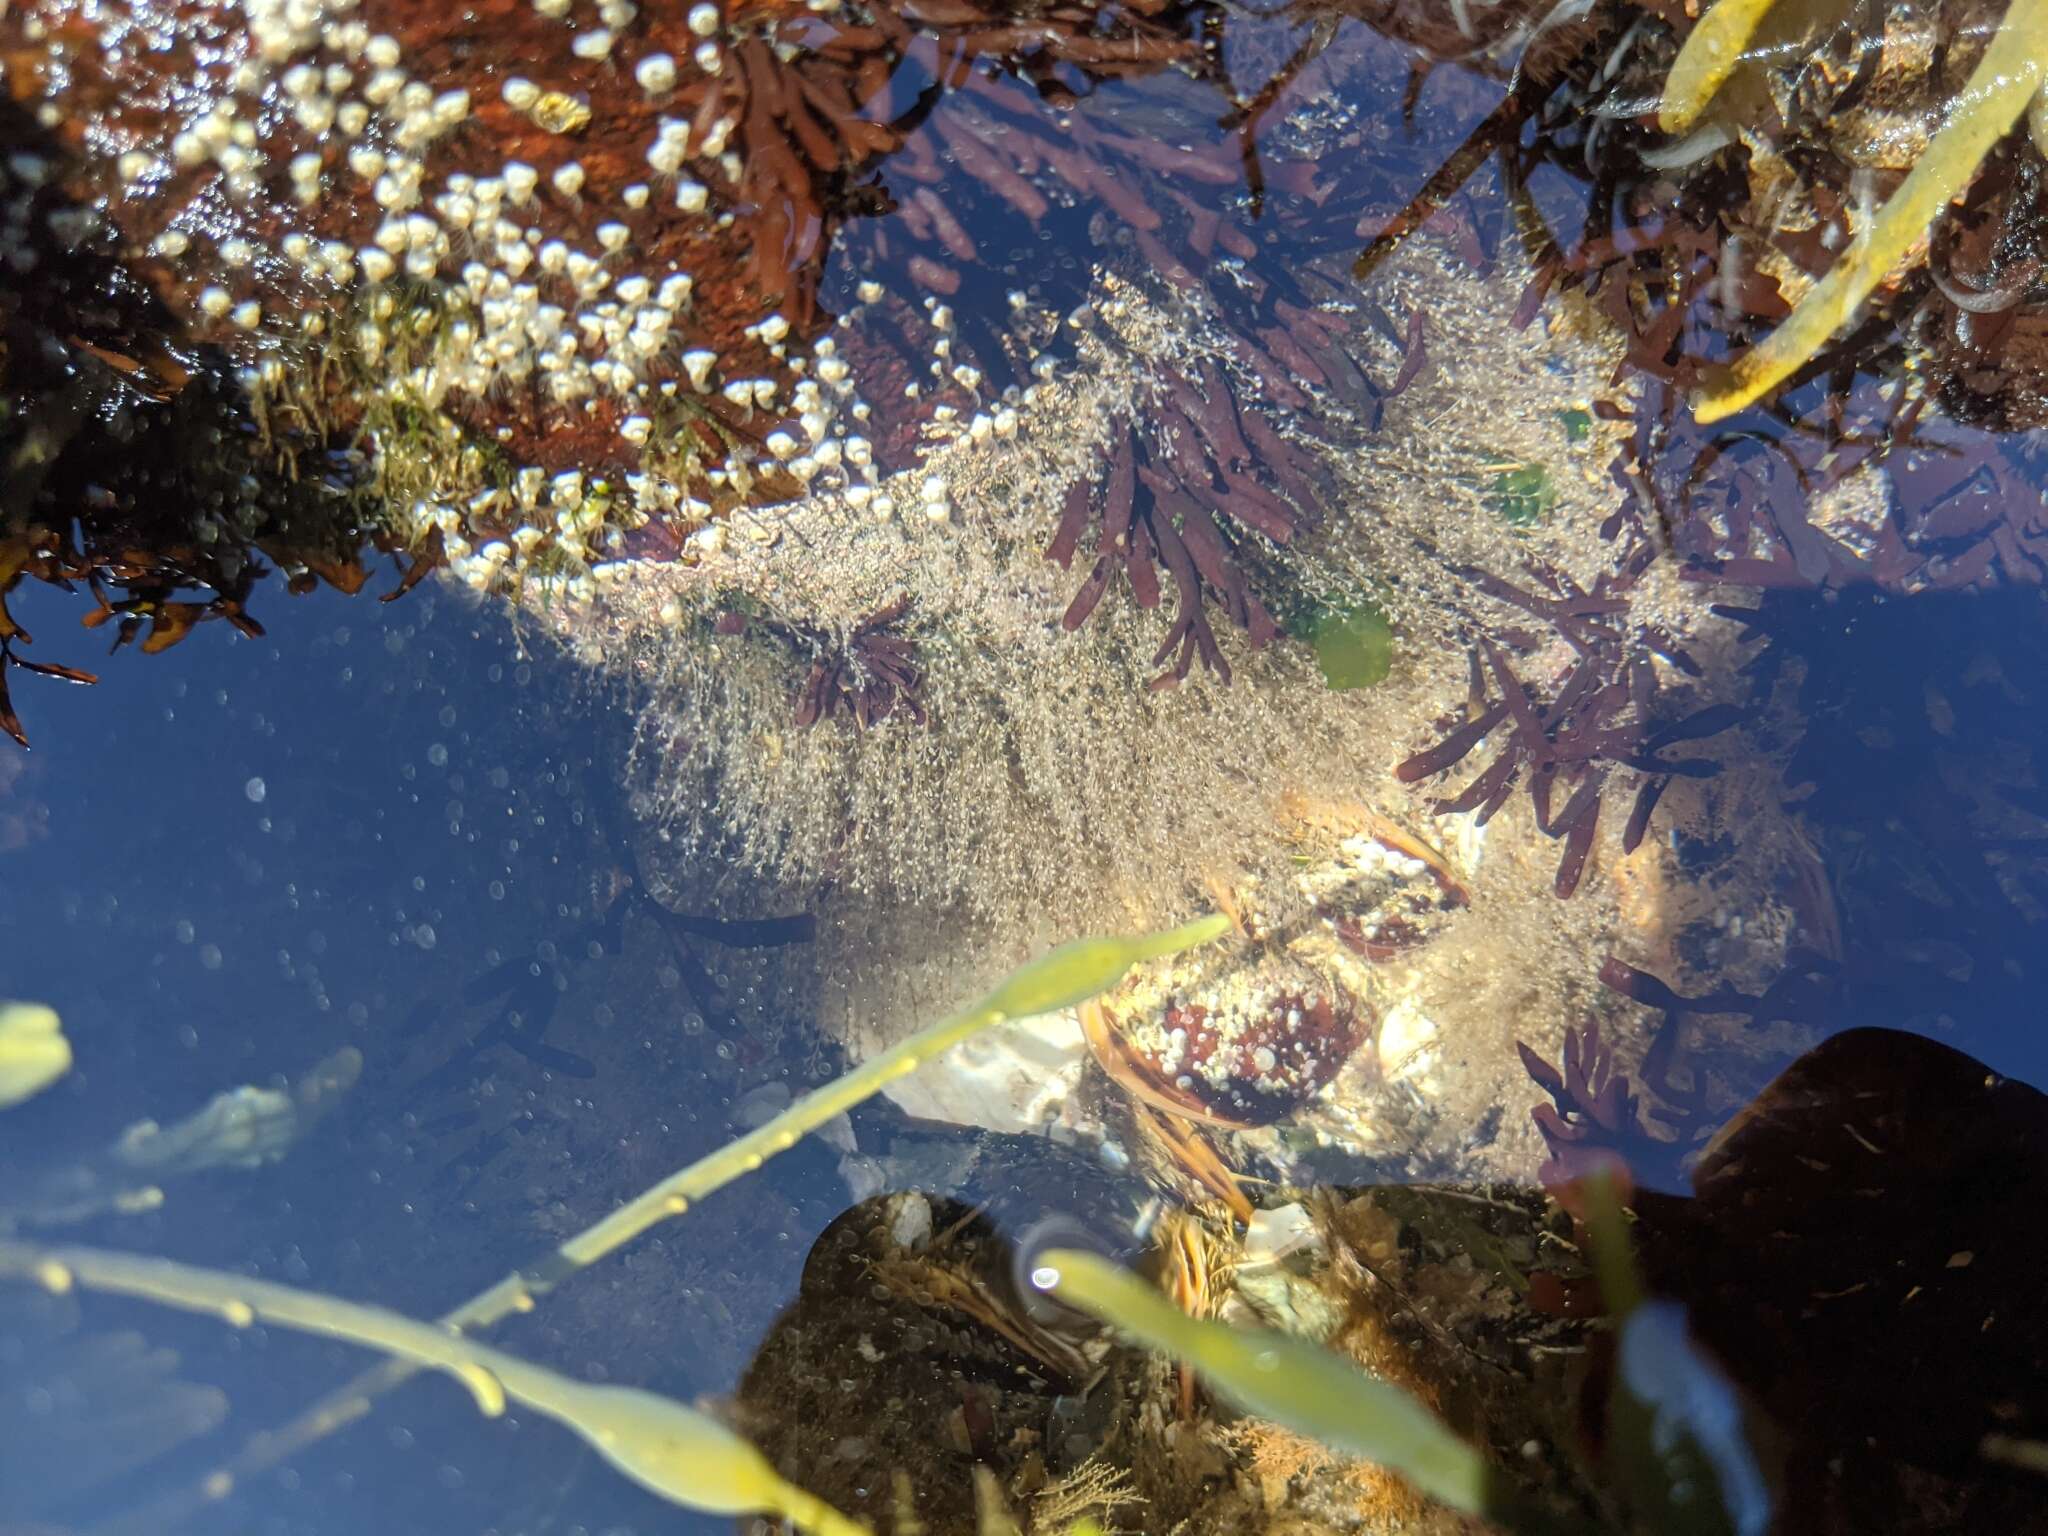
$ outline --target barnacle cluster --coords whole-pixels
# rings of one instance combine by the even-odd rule
[[[629,549],[669,548],[732,504],[787,496],[812,477],[872,483],[863,403],[823,332],[818,288],[841,225],[894,203],[873,175],[882,156],[930,145],[916,134],[936,95],[969,88],[984,57],[1048,92],[1193,58],[1189,17],[1170,7],[1040,6],[1025,16],[973,5],[700,5],[659,17],[611,0],[591,19],[552,2],[442,18],[361,0],[167,15],[142,2],[87,18],[54,0],[0,18],[12,90],[60,153],[12,162],[36,167],[38,199],[64,205],[53,243],[38,205],[6,236],[9,267],[35,284],[60,283],[64,248],[96,242],[162,311],[158,331],[175,343],[216,342],[236,361],[266,432],[365,445],[375,532],[479,585],[588,582],[590,566]],[[900,224],[960,248],[957,216],[925,186],[901,205]],[[1064,157],[1069,183],[1121,196],[1088,157]],[[147,390],[149,355],[126,365]],[[668,537],[632,538],[652,518]]]

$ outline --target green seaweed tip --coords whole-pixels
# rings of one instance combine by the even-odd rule
[[[1423,1492],[1463,1512],[1497,1518],[1524,1514],[1482,1453],[1451,1432],[1417,1399],[1320,1347],[1280,1333],[1191,1318],[1134,1275],[1098,1255],[1072,1250],[1047,1250],[1032,1271],[1031,1281],[1155,1350],[1190,1362],[1221,1395],[1243,1410],[1312,1437],[1335,1450],[1379,1464],[1403,1476]]]

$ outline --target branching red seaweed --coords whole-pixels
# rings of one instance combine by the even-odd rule
[[[1700,667],[1668,634],[1630,619],[1628,593],[1650,558],[1646,545],[1617,572],[1602,574],[1589,592],[1558,570],[1539,570],[1532,590],[1479,570],[1466,573],[1481,591],[1539,621],[1567,645],[1572,656],[1539,684],[1525,680],[1511,664],[1500,640],[1482,636],[1472,655],[1470,692],[1464,717],[1437,743],[1398,765],[1396,778],[1412,783],[1450,770],[1486,742],[1495,744],[1494,758],[1457,794],[1439,803],[1441,813],[1473,813],[1482,825],[1501,809],[1518,786],[1527,789],[1539,829],[1564,845],[1554,889],[1561,898],[1573,894],[1587,870],[1606,790],[1625,776],[1637,785],[1622,843],[1628,852],[1641,842],[1658,799],[1673,777],[1710,775],[1719,765],[1707,757],[1667,755],[1670,749],[1721,734],[1741,722],[1744,711],[1729,703],[1692,704],[1686,691],[1665,680],[1665,668],[1695,679]]]
[[[1258,412],[1240,409],[1222,370],[1209,363],[1198,375],[1170,372],[1156,380],[1144,434],[1128,418],[1114,423],[1105,471],[1074,482],[1045,557],[1069,569],[1085,532],[1094,529],[1095,563],[1061,619],[1069,632],[1086,623],[1121,570],[1139,607],[1153,609],[1161,600],[1160,570],[1173,582],[1177,607],[1152,664],[1172,663],[1151,686],[1173,687],[1186,678],[1196,658],[1227,684],[1231,674],[1205,610],[1212,603],[1259,648],[1280,632],[1246,576],[1246,547],[1260,542],[1284,547],[1305,523],[1314,492],[1307,457]],[[1273,488],[1256,477],[1262,468],[1274,478]]]
[[[793,723],[806,729],[834,716],[842,707],[862,731],[898,715],[919,726],[925,723],[927,715],[917,696],[923,683],[914,641],[901,630],[911,605],[907,595],[868,615],[843,637],[834,640],[808,631],[793,637],[812,650],[814,658],[799,690]]]

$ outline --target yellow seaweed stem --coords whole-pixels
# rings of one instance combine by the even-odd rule
[[[59,1293],[74,1286],[218,1316],[241,1328],[258,1321],[385,1352],[414,1366],[446,1371],[467,1389],[484,1417],[498,1417],[513,1400],[564,1424],[598,1451],[619,1471],[673,1504],[711,1514],[767,1513],[822,1536],[865,1536],[869,1529],[783,1479],[753,1445],[709,1416],[651,1391],[580,1383],[516,1356],[386,1309],[223,1272],[103,1250],[0,1242],[0,1275],[20,1276]]]
[[[594,1262],[795,1144],[799,1139],[975,1034],[996,1024],[1071,1007],[1116,985],[1137,965],[1212,942],[1231,931],[1227,916],[1210,914],[1169,930],[1139,935],[1085,938],[1060,946],[1013,972],[981,1001],[931,1026],[795,1102],[770,1122],[657,1183],[523,1271],[516,1271],[439,1319],[438,1327],[463,1333],[488,1326],[512,1312],[531,1310],[534,1296]],[[367,1414],[375,1398],[409,1377],[419,1367],[407,1358],[394,1358],[352,1379],[282,1428],[252,1438],[237,1455],[184,1494],[152,1503],[133,1517],[101,1526],[101,1535],[154,1530],[220,1496],[214,1491],[274,1465]]]
[[[1755,402],[1796,372],[1853,318],[1870,295],[1921,238],[1951,198],[1961,192],[1989,152],[2040,95],[2048,60],[2048,0],[2012,0],[2000,27],[1926,152],[1866,229],[1861,231],[1774,332],[1727,367],[1715,371],[1694,409],[1700,423],[1715,422]],[[1673,109],[1679,65],[1673,68],[1673,84],[1667,86],[1665,112]],[[1732,1],[1724,0],[1701,24],[1702,29]]]
[[[1667,76],[1658,112],[1658,125],[1665,133],[1680,134],[1689,129],[1739,62],[1757,28],[1776,0],[1719,0],[1693,28]]]
[[[1500,1516],[1513,1502],[1484,1456],[1445,1427],[1426,1407],[1401,1389],[1369,1375],[1329,1350],[1286,1334],[1191,1318],[1136,1276],[1094,1253],[1053,1249],[1038,1255],[1031,1281],[1153,1349],[1189,1362],[1219,1394],[1244,1410],[1314,1438],[1337,1451],[1382,1465],[1448,1505],[1471,1514]]]

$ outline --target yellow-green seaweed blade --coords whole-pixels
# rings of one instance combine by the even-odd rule
[[[0,1001],[0,1109],[21,1102],[44,1090],[67,1072],[72,1064],[71,1047],[63,1034],[58,1013],[44,1004]]]
[[[1659,128],[1670,134],[1684,133],[1694,123],[1740,60],[1756,30],[1770,10],[1775,0],[1718,0],[1692,30],[1668,74],[1658,113]]]
[[[261,1280],[162,1260],[87,1248],[47,1248],[0,1241],[0,1273],[30,1280],[60,1294],[75,1286],[215,1315],[240,1328],[259,1321],[381,1351],[420,1367],[444,1370],[461,1382],[485,1417],[497,1417],[512,1399],[554,1418],[593,1445],[620,1471],[673,1504],[711,1514],[767,1513],[826,1536],[863,1536],[867,1529],[782,1479],[753,1445],[714,1419],[671,1399],[637,1389],[581,1384],[513,1355],[392,1311]]]
[[[438,1320],[444,1329],[472,1331],[532,1305],[534,1292],[590,1264],[791,1146],[808,1133],[980,1031],[1008,1019],[1020,1019],[1074,1005],[1117,984],[1133,966],[1211,942],[1230,930],[1228,918],[1214,913],[1173,929],[1132,936],[1081,939],[1055,949],[1011,974],[982,1001],[940,1022],[796,1102],[767,1124],[668,1177],[564,1244],[534,1269],[511,1274]],[[99,1536],[154,1531],[210,1501],[213,1489],[259,1472],[365,1416],[376,1396],[407,1379],[416,1365],[393,1359],[353,1379],[280,1429],[253,1438],[230,1460],[195,1486],[100,1528]]]
[[[802,1137],[980,1031],[1006,1020],[1027,1018],[1073,1006],[1112,987],[1136,964],[1210,942],[1229,930],[1229,919],[1215,913],[1175,929],[1146,935],[1088,938],[1068,943],[1015,971],[981,1002],[925,1030],[800,1099],[772,1121],[656,1185],[561,1247],[560,1254],[579,1267],[594,1262],[640,1233],[793,1146]],[[457,1321],[466,1324],[473,1320],[458,1313]]]
[[[1484,1456],[1445,1427],[1426,1407],[1398,1388],[1374,1378],[1325,1349],[1286,1335],[1190,1318],[1134,1275],[1095,1254],[1053,1249],[1042,1255],[1032,1280],[1156,1350],[1188,1361],[1220,1394],[1243,1409],[1311,1437],[1340,1452],[1368,1460],[1401,1474],[1426,1494],[1472,1514],[1500,1514],[1504,1501]]]
[[[1864,302],[1928,229],[1950,199],[1963,189],[1991,149],[2015,124],[2041,90],[2048,63],[2048,0],[2013,0],[2001,26],[1953,107],[1947,123],[1865,232],[1857,237],[1773,333],[1735,361],[1695,404],[1695,416],[1702,423],[1712,423],[1750,405],[1795,373],[1857,314]]]

